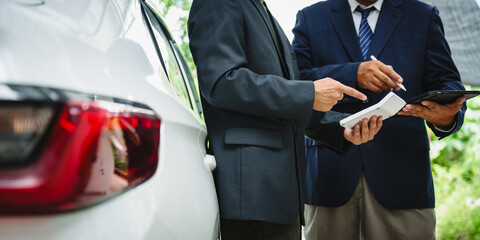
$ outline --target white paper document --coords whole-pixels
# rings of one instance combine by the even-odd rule
[[[378,117],[382,116],[382,119],[385,120],[390,117],[394,116],[397,112],[401,110],[406,104],[404,100],[394,93],[390,92],[379,102],[369,107],[350,116],[340,120],[340,125],[346,128],[353,128],[356,124],[360,122],[365,118],[369,119],[375,115]]]

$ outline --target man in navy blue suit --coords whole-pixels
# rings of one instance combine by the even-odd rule
[[[307,239],[423,239],[435,239],[434,190],[429,155],[429,140],[424,122],[441,139],[461,129],[466,108],[463,97],[453,103],[442,105],[427,101],[415,105],[409,104],[396,116],[384,122],[382,131],[377,134],[374,140],[359,146],[354,146],[344,155],[340,156],[307,138],[307,193],[305,214],[306,220],[305,232]],[[366,94],[370,101],[366,103],[346,97],[332,109],[339,112],[354,113],[380,101],[389,91],[396,90],[397,95],[406,100],[429,90],[444,89],[464,90],[457,68],[453,63],[437,8],[415,0],[330,0],[317,3],[298,12],[293,45],[297,58],[302,79],[316,79],[331,77]],[[407,91],[401,90],[394,81],[404,84]]]

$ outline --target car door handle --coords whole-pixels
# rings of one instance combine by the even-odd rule
[[[206,154],[204,158],[204,164],[207,169],[212,172],[214,171],[217,165],[216,162],[215,156],[210,154]]]

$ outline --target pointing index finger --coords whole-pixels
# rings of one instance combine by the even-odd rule
[[[346,94],[361,100],[363,101],[367,100],[367,96],[355,89],[344,85],[342,85],[340,90],[345,94]]]

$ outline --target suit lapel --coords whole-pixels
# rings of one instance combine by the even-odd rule
[[[403,12],[395,7],[401,6],[402,0],[385,0],[385,2],[383,3],[375,30],[370,47],[370,53],[375,56],[379,56],[383,50],[388,40],[395,29],[395,28],[402,16]]]
[[[277,45],[275,42],[275,37],[274,32],[270,23],[270,21],[264,8],[260,0],[250,0],[255,6],[262,17],[269,31],[270,36],[273,44],[276,50],[277,54],[282,66],[282,68],[286,73],[290,73],[286,65],[281,53],[280,54],[280,49],[278,49]],[[284,42],[280,36],[279,39],[279,44],[282,44],[283,47]],[[272,24],[276,24],[277,25],[276,21],[272,16]],[[278,33],[281,28],[277,27],[276,28]],[[280,33],[279,36],[281,35]]]
[[[359,44],[358,39],[352,17],[350,7],[347,0],[338,0],[333,2],[332,7],[332,13],[330,19],[331,23],[343,45],[345,49],[349,55],[352,61],[357,62],[363,61],[363,59]]]
[[[262,17],[269,30],[270,36],[272,37],[272,41],[274,41],[273,36],[274,38],[273,30],[270,25],[268,17],[260,0],[250,0],[255,6]]]
[[[285,62],[285,67],[287,68],[288,74],[290,79],[299,79],[296,76],[294,68],[291,54],[293,51],[291,50],[291,46],[290,42],[282,29],[274,17],[273,19],[273,23],[279,38],[279,44],[281,44],[283,50],[283,54]]]

